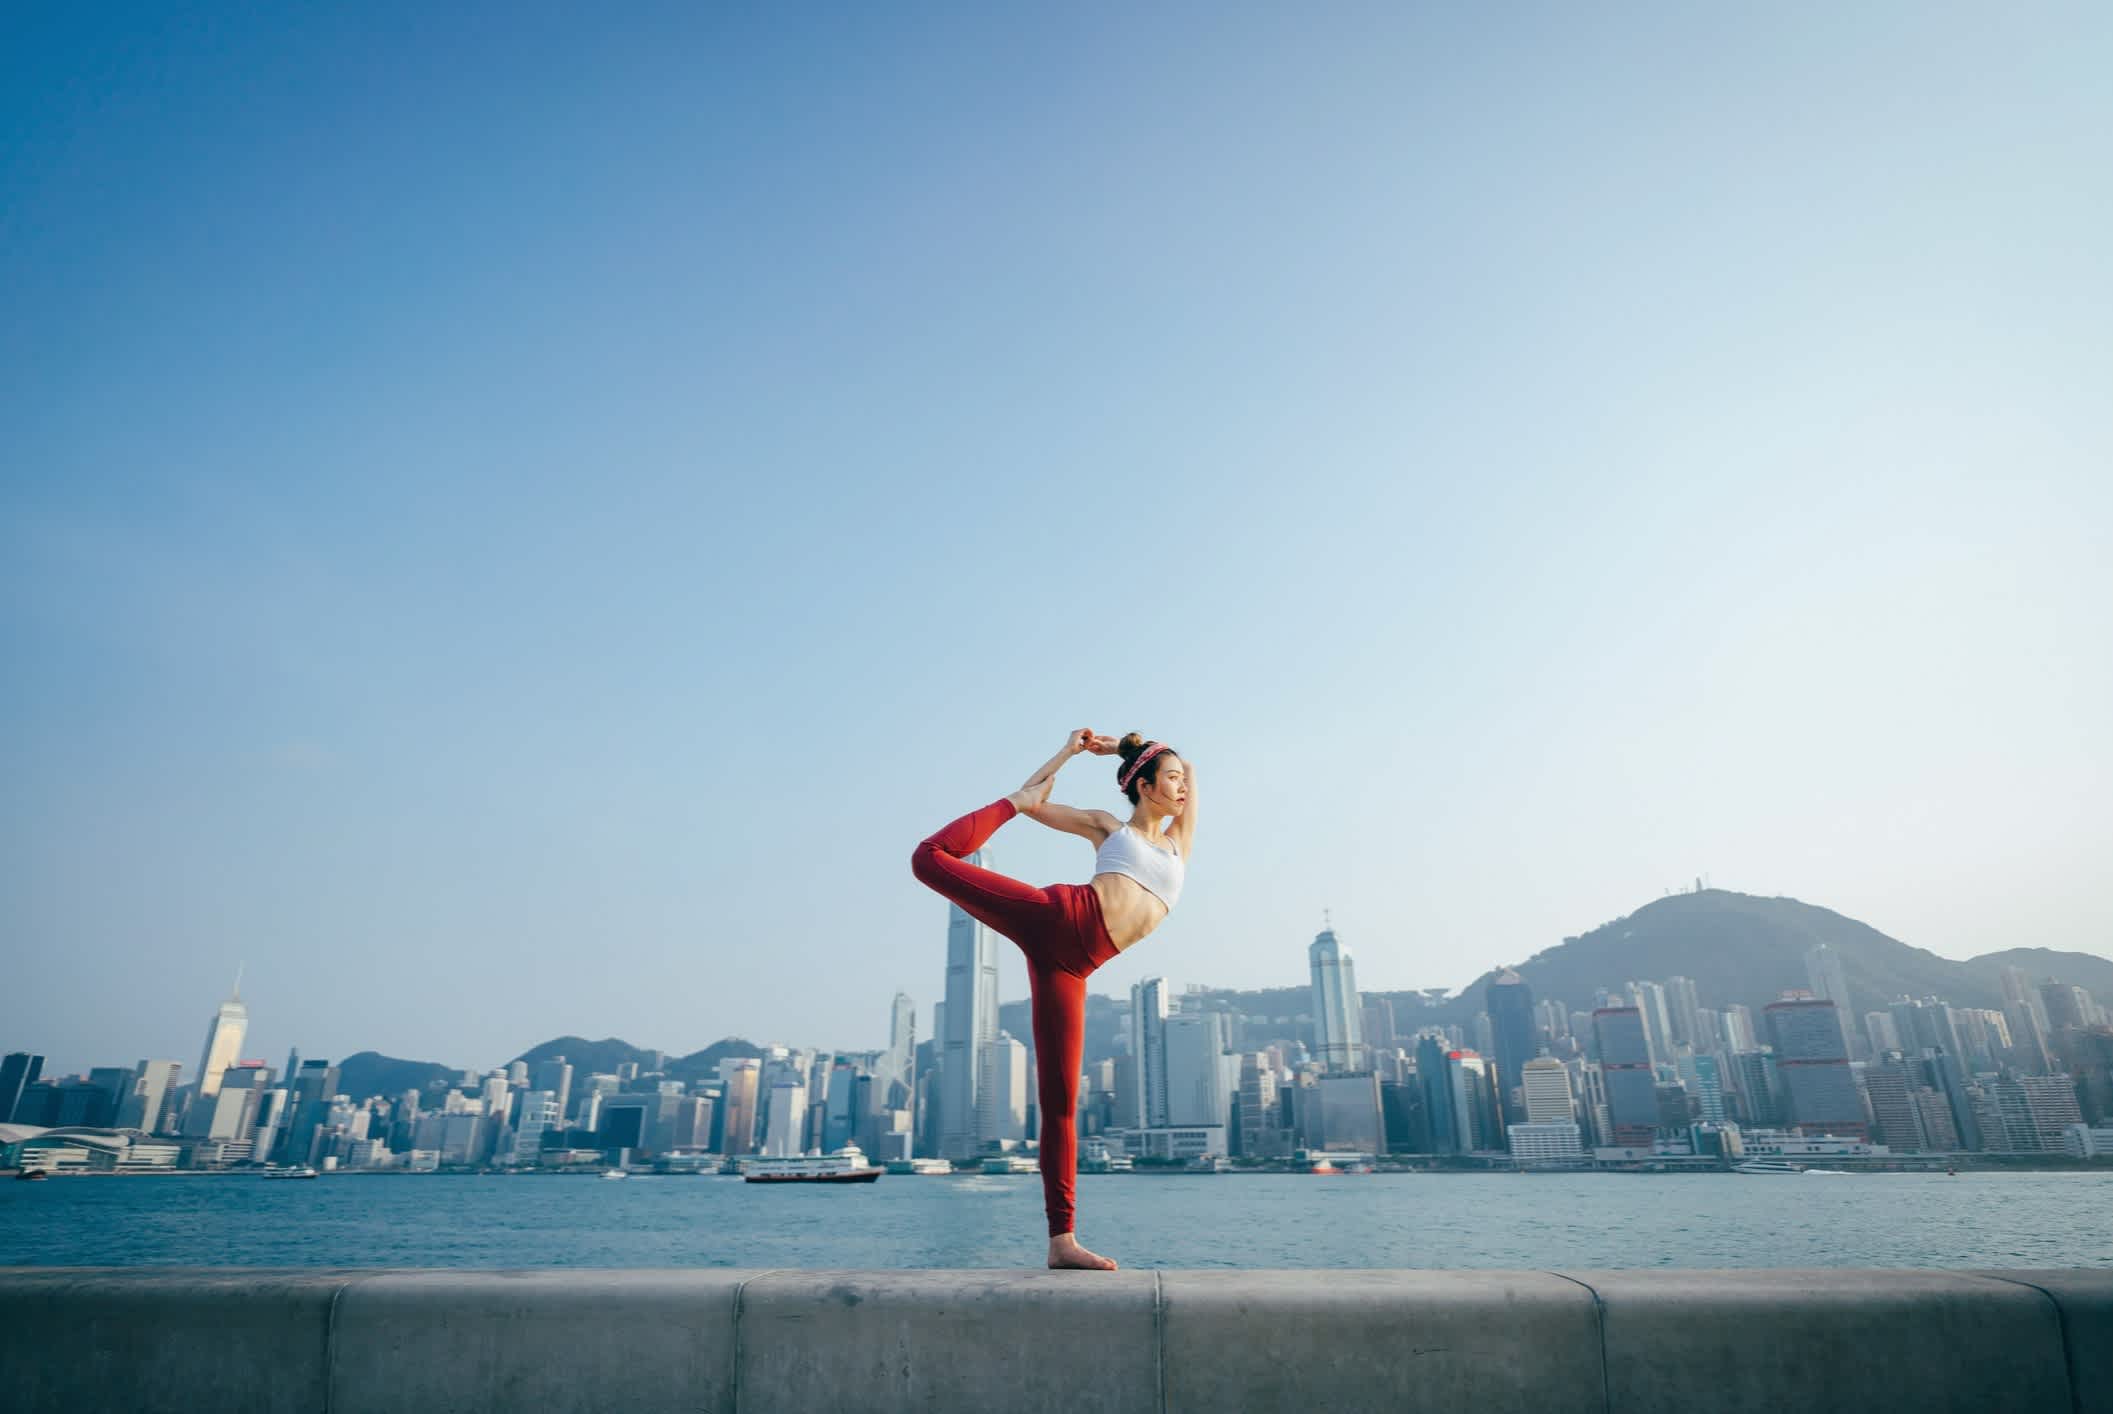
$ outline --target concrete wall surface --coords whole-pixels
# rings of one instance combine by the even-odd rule
[[[553,1411],[974,1411],[978,1414],[1233,1411],[1552,1411],[2039,1411],[2113,1414],[2113,1269],[2029,1270],[1211,1271],[474,1270],[0,1267],[0,1408],[9,1411]]]

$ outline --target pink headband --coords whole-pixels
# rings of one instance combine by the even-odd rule
[[[1144,765],[1160,753],[1169,749],[1163,744],[1153,743],[1136,757],[1125,772],[1120,775],[1118,781],[1118,788],[1126,791]]]

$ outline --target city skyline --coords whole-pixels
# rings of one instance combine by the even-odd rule
[[[2104,952],[2113,941],[2106,734],[2113,712],[2113,522],[2108,154],[2113,9],[2074,8],[2045,26],[1970,6],[1498,12],[1446,7],[993,9],[942,2],[915,14],[646,7],[586,44],[571,12],[434,6],[408,27],[289,6],[192,19],[59,5],[17,16],[0,86],[0,387],[0,778],[0,1031],[62,1052],[143,1038],[190,1063],[196,1035],[159,1037],[159,1013],[247,961],[261,1044],[495,1055],[521,1035],[874,1032],[870,996],[924,989],[931,900],[904,867],[917,838],[1016,787],[1072,728],[1146,732],[1188,756],[1211,803],[1180,909],[1104,985],[1165,973],[1262,986],[1327,905],[1370,984],[1468,986],[1466,961],[1521,956],[1689,878],[1822,902],[1950,958],[2024,941]],[[1091,851],[1023,820],[995,838],[1007,870],[1032,883],[1085,878]],[[1057,800],[1120,810],[1109,762],[1068,767]]]

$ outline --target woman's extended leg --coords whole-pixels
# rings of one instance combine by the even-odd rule
[[[912,858],[912,873],[922,882],[962,908],[968,914],[1020,944],[1032,960],[1037,950],[1032,941],[1063,920],[1062,912],[1047,891],[967,862],[964,857],[980,849],[997,829],[1017,813],[1009,798],[1002,798],[948,824],[916,845]]]

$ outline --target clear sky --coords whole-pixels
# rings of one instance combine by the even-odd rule
[[[242,961],[255,1057],[382,1051],[481,1068],[566,1031],[688,1052],[725,1035],[840,1048],[883,1045],[891,994],[942,995],[945,905],[907,870],[918,837],[1013,788],[1077,726],[1166,738],[1196,763],[1199,847],[1180,910],[1093,984],[1300,985],[1325,906],[1370,988],[1454,987],[1692,882],[1817,902],[1952,958],[2019,944],[2113,953],[2107,722],[2113,721],[2113,105],[2106,6],[672,6],[10,7],[0,39],[0,1039],[65,1069],[196,1052]],[[1086,844],[1018,821],[993,842],[998,866],[1040,883],[1088,876]],[[1112,809],[1112,765],[1087,756],[1066,769],[1057,798]],[[1027,993],[1008,944],[1002,992]]]

